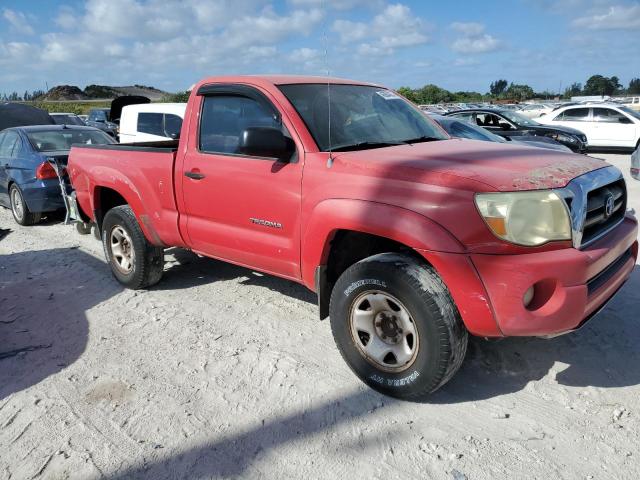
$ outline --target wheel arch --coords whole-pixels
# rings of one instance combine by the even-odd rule
[[[417,250],[439,250],[459,252],[465,251],[457,239],[439,224],[415,212],[398,207],[374,202],[355,200],[333,199],[322,202],[315,207],[307,223],[303,237],[302,279],[305,285],[317,293],[321,318],[328,316],[328,302],[333,285],[342,272],[356,262],[375,254],[389,252],[402,252],[413,256],[420,261],[427,262]]]
[[[146,239],[153,245],[160,246],[164,246],[164,242],[160,238],[150,221],[148,216],[145,212],[144,205],[139,195],[125,184],[123,189],[105,185],[94,185],[91,197],[91,206],[93,210],[93,217],[99,229],[101,229],[104,217],[108,211],[117,206],[126,205],[130,206],[134,215],[140,226]]]

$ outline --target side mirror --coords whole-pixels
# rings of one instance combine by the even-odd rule
[[[294,142],[285,136],[280,129],[268,127],[248,127],[242,134],[238,149],[238,153],[246,155],[264,157],[274,158],[284,162],[289,162],[295,150]]]
[[[170,134],[169,137],[174,140],[178,140],[180,137],[180,132],[174,132]]]
[[[505,131],[511,130],[511,126],[507,123],[499,123],[500,128]]]
[[[624,124],[631,124],[632,122],[629,118],[620,116],[618,121],[619,123]]]

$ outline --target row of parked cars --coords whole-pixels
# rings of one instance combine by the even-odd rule
[[[567,147],[574,152],[583,153],[589,148],[633,150],[640,146],[640,113],[623,105],[611,103],[586,103],[559,107],[544,115],[534,119],[529,118],[516,111],[499,107],[470,108],[448,112],[444,114],[476,125],[506,138],[515,136],[528,135],[550,138]],[[429,111],[428,115],[436,115]]]

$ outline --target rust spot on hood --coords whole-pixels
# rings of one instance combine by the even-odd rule
[[[556,165],[548,165],[532,169],[524,175],[513,179],[513,185],[501,185],[499,189],[505,191],[514,189],[519,190],[554,188],[560,188],[566,186],[572,179],[589,172],[607,166],[606,162],[601,160],[584,156],[577,158],[566,158]]]

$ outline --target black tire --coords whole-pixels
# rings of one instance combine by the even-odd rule
[[[131,289],[142,289],[155,284],[162,278],[164,263],[163,248],[151,245],[145,237],[131,209],[128,205],[111,208],[105,216],[102,225],[102,241],[106,258],[116,279],[125,286]],[[126,241],[129,251],[133,250],[133,259],[130,263],[131,267],[129,272],[123,270],[119,262],[114,255],[111,243],[112,235],[116,229],[120,232],[124,231],[130,240]]]
[[[92,225],[91,223],[81,222],[76,222],[76,228],[77,232],[81,235],[87,235],[91,233]]]
[[[41,217],[41,213],[37,213],[31,212],[25,202],[21,191],[17,185],[13,184],[10,188],[9,193],[10,206],[14,219],[19,225],[26,226],[32,225],[40,221]],[[16,199],[20,202],[21,208],[16,204],[14,203]]]
[[[466,351],[468,334],[447,288],[433,268],[407,255],[391,253],[384,253],[367,258],[351,266],[340,276],[333,289],[330,302],[330,318],[333,335],[339,350],[347,364],[361,380],[372,388],[384,394],[401,399],[414,400],[423,399],[443,385],[452,377],[462,364]],[[394,371],[378,365],[361,352],[363,341],[359,333],[356,341],[351,326],[351,313],[356,303],[371,293],[395,299],[405,308],[411,319],[410,323],[417,332],[412,362],[400,371]],[[379,339],[388,338],[383,334]],[[377,319],[375,328],[380,324]]]

